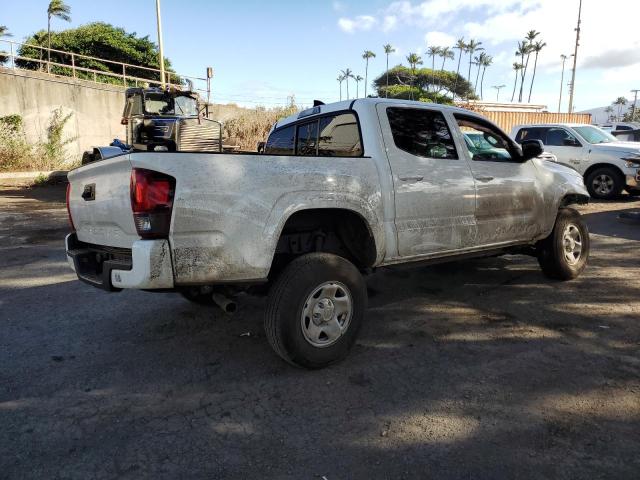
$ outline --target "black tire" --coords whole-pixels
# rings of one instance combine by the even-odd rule
[[[624,179],[619,171],[614,168],[608,167],[601,167],[595,169],[586,177],[585,182],[588,191],[592,198],[610,200],[618,197],[621,193],[624,187]]]
[[[179,292],[183,297],[191,302],[201,305],[209,306],[216,305],[212,298],[212,293],[204,294],[200,293],[198,289],[187,289]]]
[[[568,280],[573,279],[580,275],[587,265],[590,247],[589,234],[587,227],[581,216],[575,209],[564,208],[559,210],[553,230],[547,238],[540,242],[538,249],[538,261],[543,272],[547,277],[560,280]],[[574,238],[574,245],[568,244],[567,248],[573,247],[576,243],[577,236],[573,236],[577,233],[581,244],[581,250],[574,263],[569,261],[568,256],[576,257],[575,253],[569,254],[565,249],[565,234],[569,228],[569,236]]]
[[[327,253],[312,253],[298,257],[286,266],[275,281],[269,293],[264,321],[266,336],[271,346],[278,355],[291,364],[312,369],[321,368],[343,359],[347,355],[355,340],[363,319],[367,304],[367,294],[365,281],[356,267],[349,261],[336,255]],[[350,306],[350,316],[343,314],[335,317],[335,321],[345,321],[345,330],[333,340],[325,334],[330,342],[324,346],[316,346],[306,336],[312,321],[310,317],[303,317],[303,313],[311,308],[310,296],[321,287],[315,302],[314,311],[324,300],[324,288],[337,288],[339,292],[334,295],[333,301],[338,301],[338,295],[346,296]],[[320,326],[314,321],[317,330],[324,328],[324,319],[319,317]],[[334,312],[334,304],[330,303],[331,312]],[[322,331],[317,340],[322,341]]]

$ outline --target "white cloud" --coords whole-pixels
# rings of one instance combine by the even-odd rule
[[[383,32],[388,32],[394,30],[397,25],[398,21],[397,17],[394,15],[386,15],[383,20],[382,27]]]
[[[456,40],[453,36],[443,32],[437,31],[432,31],[425,34],[425,41],[427,46],[431,46],[452,47],[455,43]]]
[[[342,12],[346,10],[346,7],[344,3],[340,1],[336,0],[334,0],[332,3],[332,7],[334,11],[338,12]]]
[[[360,15],[351,19],[342,17],[338,21],[338,25],[341,29],[347,33],[354,33],[357,31],[367,31],[372,29],[378,22],[376,18],[370,15]]]

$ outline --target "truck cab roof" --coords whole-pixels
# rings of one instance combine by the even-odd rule
[[[297,122],[301,120],[330,113],[348,110],[357,110],[360,108],[374,108],[379,104],[403,105],[442,111],[450,111],[476,117],[487,122],[487,119],[469,110],[458,107],[447,105],[408,100],[380,98],[363,98],[361,99],[353,99],[319,105],[306,109],[279,120],[274,125],[272,130]]]

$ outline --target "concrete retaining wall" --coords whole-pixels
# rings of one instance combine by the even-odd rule
[[[18,114],[22,116],[28,141],[32,143],[46,139],[46,131],[52,112],[60,106],[66,114],[72,111],[73,115],[66,125],[64,138],[75,138],[74,142],[67,146],[67,152],[71,161],[79,158],[83,151],[99,145],[107,145],[115,138],[125,139],[125,127],[120,124],[124,101],[124,88],[97,84],[69,78],[46,75],[42,73],[0,68],[0,116]]]

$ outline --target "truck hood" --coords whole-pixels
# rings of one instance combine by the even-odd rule
[[[640,142],[622,142],[617,142],[598,144],[590,145],[591,151],[605,152],[613,154],[621,154],[630,153],[636,155],[640,155]]]

